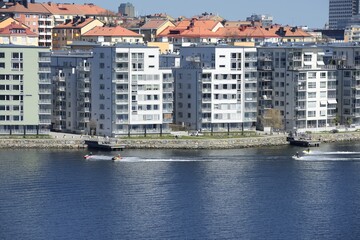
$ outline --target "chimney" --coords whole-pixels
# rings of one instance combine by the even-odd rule
[[[28,8],[28,4],[27,0],[22,0],[22,5],[26,8]]]

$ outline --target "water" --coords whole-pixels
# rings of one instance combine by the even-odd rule
[[[112,162],[110,153],[94,152],[93,159],[83,160],[85,151],[0,150],[0,239],[358,239],[360,235],[360,143],[324,145],[299,158],[293,158],[294,154],[305,149],[287,146],[283,147],[252,149],[200,151],[162,150],[125,150],[121,161]]]

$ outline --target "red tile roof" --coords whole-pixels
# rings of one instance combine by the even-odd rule
[[[109,10],[105,9],[92,4],[88,4],[80,5],[82,4],[62,3],[56,3],[49,2],[45,3],[29,3],[27,8],[22,5],[17,3],[13,5],[11,5],[7,8],[0,8],[0,13],[8,13],[41,14],[65,15],[81,15],[90,16],[101,15]]]
[[[49,14],[50,12],[40,3],[28,3],[28,8],[26,8],[22,5],[17,3],[7,8],[0,8],[0,13],[17,13],[40,14]]]
[[[115,26],[117,27],[96,27],[83,34],[83,36],[115,36],[138,37],[142,37],[142,35],[129,30],[119,26]]]
[[[164,24],[169,21],[167,20],[151,20],[147,21],[144,25],[139,28],[143,29],[157,29],[164,25]]]

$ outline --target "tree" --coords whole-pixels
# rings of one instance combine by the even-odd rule
[[[260,119],[261,123],[263,126],[264,127],[270,127],[274,129],[283,129],[283,118],[281,115],[281,114],[280,110],[276,109],[266,109],[262,117]]]

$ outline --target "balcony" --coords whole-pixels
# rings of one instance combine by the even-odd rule
[[[52,83],[51,79],[39,79],[39,83],[42,84],[51,84]]]
[[[37,61],[42,62],[50,62],[51,60],[51,58],[49,57],[39,57],[39,60]]]
[[[52,92],[52,90],[50,89],[39,89],[39,94],[51,94]]]
[[[265,71],[272,71],[275,69],[271,66],[258,66],[258,70]]]
[[[39,102],[39,104],[52,104],[52,100],[50,99],[40,99]]]
[[[40,67],[39,70],[39,72],[45,72],[50,73],[51,72],[51,68],[49,67]]]

